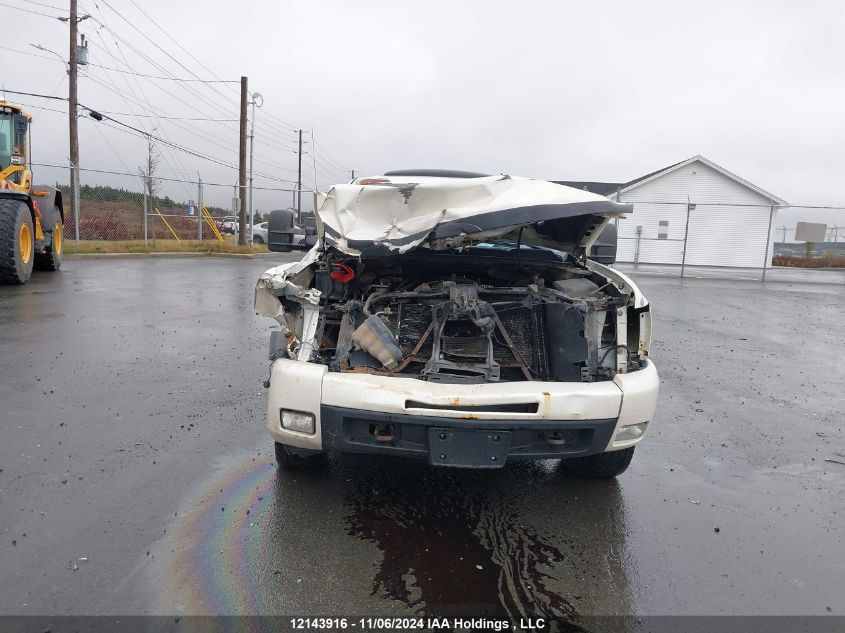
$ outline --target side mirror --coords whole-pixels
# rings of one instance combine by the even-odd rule
[[[617,228],[614,222],[609,222],[605,226],[592,246],[588,258],[603,264],[608,265],[614,264],[616,260],[618,240]]]
[[[19,136],[23,136],[27,131],[28,123],[28,119],[23,114],[17,113],[14,118],[15,128],[15,133]]]
[[[302,238],[302,230],[296,227],[294,221],[294,211],[289,209],[282,209],[270,211],[268,222],[268,237],[267,242],[269,250],[275,252],[290,252],[294,250],[305,250],[308,245],[299,243]],[[311,246],[316,243],[316,234],[314,240]]]

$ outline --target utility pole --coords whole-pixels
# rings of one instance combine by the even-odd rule
[[[688,202],[687,207],[686,222],[685,229],[683,250],[682,254],[681,273],[681,278],[684,278],[686,258],[688,242],[688,233],[690,217],[690,212],[695,208],[695,204]]]
[[[299,145],[298,154],[298,171],[297,190],[296,203],[297,225],[301,226],[302,222],[301,217],[301,188],[302,166],[302,131],[301,128],[298,132],[298,141]]]
[[[315,196],[318,189],[317,167],[316,158],[316,143],[314,137],[313,126],[310,133],[312,144],[312,155],[314,175],[314,188]],[[316,214],[316,205],[313,210]]]
[[[144,241],[144,246],[146,250],[148,243],[148,193],[146,183],[146,179],[142,178],[142,182],[144,194],[143,201],[143,209],[144,215],[143,219]]]
[[[355,179],[355,171],[353,168],[351,171],[351,177],[354,182]]]
[[[773,204],[770,208],[770,215],[768,227],[767,238],[764,254],[763,268],[762,272],[761,281],[765,282],[767,269],[771,264],[771,258],[769,254],[769,250],[772,238],[772,228],[775,211],[775,207]]]
[[[203,185],[201,177],[198,172],[198,210],[197,214],[198,218],[198,240],[201,245],[203,239],[203,223],[204,219],[203,200]]]
[[[238,225],[239,229],[238,244],[242,246],[246,245],[246,225],[245,221],[246,199],[246,154],[247,120],[247,99],[248,95],[247,86],[247,77],[241,76],[240,120],[239,159],[239,185],[240,189],[239,196],[240,202],[238,216]]]
[[[75,238],[78,246],[80,238],[79,217],[80,195],[78,125],[77,113],[78,103],[77,76],[78,51],[77,47],[78,35],[78,16],[77,0],[70,0],[70,8],[69,25],[70,29],[69,64],[68,70],[69,78],[69,148],[71,168],[71,186],[73,214],[75,225]]]
[[[254,145],[255,112],[256,106],[260,108],[263,104],[263,98],[261,94],[256,92],[251,95],[250,102],[252,106],[252,113],[250,125],[250,129],[249,142],[250,146],[249,165],[249,220],[250,230],[249,243],[253,244],[254,224],[253,197],[253,167]],[[256,100],[260,100],[260,103],[256,104]]]

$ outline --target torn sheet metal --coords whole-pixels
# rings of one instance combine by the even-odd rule
[[[555,244],[572,252],[584,248],[608,219],[632,212],[632,206],[613,202],[597,194],[541,180],[502,175],[473,178],[450,178],[399,176],[367,179],[371,184],[343,184],[332,187],[318,211],[325,243],[349,255],[405,253],[424,244],[435,249],[456,247],[468,240],[477,241],[495,239],[512,233],[523,227],[532,229],[533,233],[526,232],[526,243],[533,238],[535,243]]]
[[[318,251],[314,247],[300,261],[283,264],[270,269],[263,273],[256,284],[254,299],[254,308],[257,314],[275,319],[286,331],[285,313],[281,304],[281,297],[296,300],[302,303],[311,303],[310,287],[314,272],[311,267],[318,257]]]

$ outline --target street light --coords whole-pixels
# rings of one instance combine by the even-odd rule
[[[30,43],[30,47],[31,46],[43,52],[46,52],[51,54],[57,58],[63,63],[65,64],[66,68],[66,72],[69,73],[69,62],[63,58],[60,54],[50,49],[44,47],[39,44]]]
[[[254,150],[253,145],[254,139],[255,111],[256,107],[260,108],[263,104],[263,98],[260,93],[256,92],[250,95],[251,99],[252,110],[251,125],[249,138],[250,146],[249,185],[248,195],[249,225],[249,244],[252,245],[254,233],[253,187],[253,162]]]

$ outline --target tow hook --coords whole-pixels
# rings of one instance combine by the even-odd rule
[[[383,442],[388,442],[394,440],[394,434],[393,425],[389,424],[370,424],[370,433],[376,441]]]
[[[545,437],[546,441],[552,444],[561,445],[565,444],[566,440],[565,436],[563,432],[559,430],[549,430],[545,432]]]

